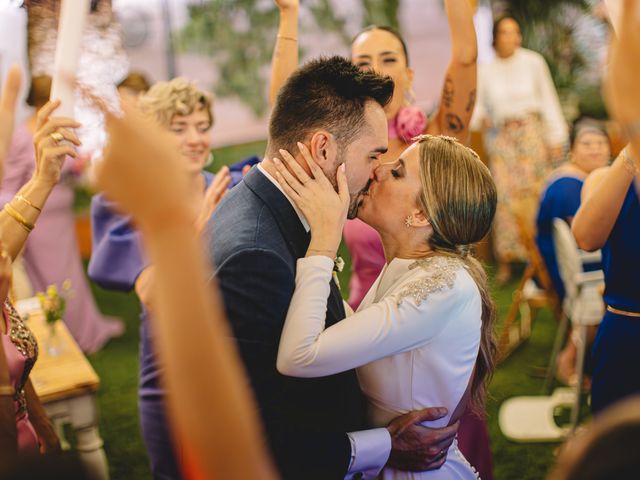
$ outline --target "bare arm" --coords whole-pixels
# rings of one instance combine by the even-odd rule
[[[98,185],[125,210],[130,212],[141,229],[147,250],[155,270],[153,292],[155,345],[163,369],[167,392],[169,416],[175,434],[186,443],[204,478],[244,479],[249,478],[272,479],[275,474],[261,439],[261,426],[231,335],[217,291],[211,290],[207,281],[209,274],[199,238],[195,233],[193,209],[188,204],[188,188],[181,162],[166,132],[148,123],[130,106],[124,106],[127,114],[125,120],[108,117],[108,128],[111,139],[98,173]],[[190,328],[183,328],[175,323],[178,318],[188,319]]]
[[[81,125],[71,119],[60,117],[50,117],[59,105],[59,101],[54,101],[46,104],[38,113],[34,141],[36,153],[36,166],[33,176],[18,192],[5,209],[0,210],[0,230],[5,248],[13,260],[23,247],[29,233],[29,228],[24,225],[34,226],[49,195],[60,179],[61,169],[66,157],[70,156],[75,158],[77,154],[72,144],[77,145],[81,144],[71,129]],[[59,133],[66,141],[58,144],[52,137],[53,132]]]
[[[469,128],[476,97],[477,71],[477,44],[472,11],[469,0],[446,0],[445,5],[450,31],[452,54],[446,74],[438,111],[427,129],[427,133],[447,135],[455,137],[462,143],[468,143]]]
[[[289,77],[298,66],[298,22],[299,4],[298,0],[275,0],[280,12],[280,19],[278,33],[272,59],[272,63],[271,78],[269,90],[269,101],[272,106],[275,102],[276,98],[279,91]]]
[[[594,171],[586,180],[582,190],[582,203],[572,222],[572,231],[580,248],[589,251],[593,251],[602,247],[607,240],[616,221],[632,180],[633,176],[625,162],[624,154],[621,154],[614,162],[612,166]]]
[[[618,39],[612,38],[612,44],[610,50],[610,62],[607,79],[605,85],[605,94],[608,106],[613,115],[622,125],[627,132],[631,143],[631,151],[636,164],[636,168],[640,171],[640,91],[637,87],[637,80],[640,75],[640,33],[640,7],[635,0],[624,0]]]

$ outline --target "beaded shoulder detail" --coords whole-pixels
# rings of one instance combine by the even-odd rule
[[[7,299],[3,305],[9,319],[9,334],[12,342],[16,347],[20,353],[28,359],[36,360],[38,355],[38,345],[34,335],[21,318],[19,314]]]
[[[443,256],[433,256],[415,262],[409,266],[410,271],[417,268],[424,270],[427,274],[414,281],[407,283],[397,296],[397,305],[399,306],[406,297],[412,298],[418,306],[433,293],[453,288],[456,277],[456,272],[462,267],[464,267],[464,262],[458,258]]]

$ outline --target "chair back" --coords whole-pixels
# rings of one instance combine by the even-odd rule
[[[579,274],[583,272],[583,266],[580,255],[580,251],[573,236],[569,226],[565,220],[558,218],[553,218],[553,238],[557,261],[560,275],[564,284],[566,293],[565,303],[574,301],[578,293],[578,286],[576,280]]]

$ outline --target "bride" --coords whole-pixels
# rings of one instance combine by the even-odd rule
[[[360,201],[358,217],[376,229],[382,238],[386,259],[385,267],[356,312],[329,328],[324,323],[335,258],[347,212],[349,201],[344,165],[340,166],[332,185],[302,144],[298,145],[309,168],[308,174],[287,151],[280,151],[283,161],[275,159],[278,181],[306,218],[311,228],[311,242],[305,258],[298,259],[295,288],[280,342],[277,367],[285,375],[301,377],[320,377],[356,368],[361,388],[368,401],[370,421],[375,426],[386,426],[397,415],[428,406],[443,405],[448,409],[448,416],[427,425],[439,428],[456,421],[469,402],[477,407],[482,404],[487,382],[495,367],[493,329],[495,310],[483,268],[469,253],[471,246],[487,235],[494,217],[497,199],[495,185],[488,170],[473,151],[449,137],[423,135],[394,162],[382,164],[376,169],[367,192]],[[441,452],[448,458],[440,470],[415,473],[385,468],[380,476],[385,479],[475,479],[478,475],[459,451],[455,441],[450,448]],[[392,423],[387,427],[393,436],[399,427]]]

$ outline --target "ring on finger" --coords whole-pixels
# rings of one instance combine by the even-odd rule
[[[64,141],[64,136],[59,132],[57,131],[55,131],[49,135],[52,140],[57,144],[59,144],[63,139]]]

